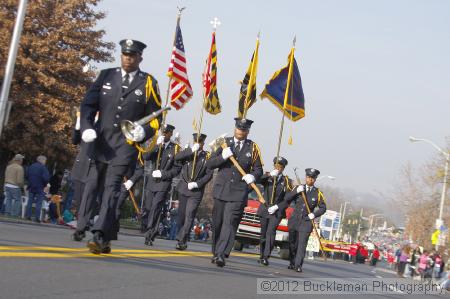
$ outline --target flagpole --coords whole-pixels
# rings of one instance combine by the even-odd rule
[[[177,7],[178,11],[177,16],[176,28],[173,39],[173,46],[175,46],[175,44],[176,32],[179,25],[182,12],[186,7]],[[155,168],[155,170],[158,170],[160,165],[159,166],[161,156],[162,146],[162,142],[158,147],[158,153]],[[167,106],[168,105],[170,90],[172,79],[170,76],[169,79],[166,93],[165,106]],[[162,134],[164,127],[166,119],[167,112],[164,112],[162,118],[161,127],[160,125],[161,134]]]
[[[197,130],[197,134],[196,143],[198,143],[199,142],[200,134],[202,128],[206,99],[205,89],[203,87],[203,101],[201,109],[200,118],[200,122],[197,126],[196,124]],[[209,22],[213,25],[213,36],[215,42],[215,34],[218,26],[221,24],[217,17],[215,17],[213,21]],[[194,157],[192,167],[191,176],[191,180],[193,180],[194,179],[195,169],[197,157],[197,153],[194,153]],[[211,65],[211,58],[212,53],[210,48],[210,52],[208,56],[207,66],[207,70],[209,70]]]
[[[255,49],[254,56],[253,56],[251,68],[249,80],[248,84],[247,89],[246,97],[244,101],[244,110],[243,117],[245,120],[249,107],[249,99],[251,95],[251,85],[252,87],[251,80],[251,78],[252,80],[255,69],[255,63],[257,63],[256,59],[258,54],[259,47],[260,31],[259,31],[257,36]]]
[[[291,83],[292,75],[293,63],[295,48],[296,38],[294,35],[293,44],[290,54],[288,77],[284,99],[282,116],[279,134],[279,136],[277,148],[277,153],[275,163],[278,163],[279,158],[283,133],[284,124],[285,120],[285,108],[286,108],[289,96],[289,92],[291,88]],[[273,203],[276,184],[275,177],[273,177],[273,182],[271,198],[269,204],[270,205],[274,204]]]

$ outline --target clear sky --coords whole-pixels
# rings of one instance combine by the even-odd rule
[[[296,56],[302,77],[305,96],[306,117],[295,123],[287,122],[286,133],[292,126],[294,145],[287,145],[287,133],[280,152],[289,160],[287,173],[292,176],[292,167],[312,167],[337,178],[332,184],[337,187],[351,188],[356,191],[373,193],[377,190],[391,189],[399,174],[399,168],[410,160],[417,167],[435,155],[435,150],[426,143],[411,144],[408,140],[409,135],[430,139],[441,146],[445,146],[445,137],[450,135],[450,1],[443,0],[311,1],[238,1],[104,0],[99,7],[108,14],[98,25],[107,31],[105,39],[116,42],[124,38],[137,39],[147,44],[141,69],[155,75],[160,84],[161,93],[165,99],[168,79],[166,75],[171,53],[177,10],[177,6],[186,6],[181,23],[188,64],[189,77],[194,90],[194,97],[183,110],[169,112],[168,122],[174,124],[181,133],[183,144],[191,139],[193,115],[199,115],[201,102],[201,75],[211,42],[211,20],[217,16],[222,23],[217,32],[218,70],[218,93],[224,110],[217,116],[205,115],[204,131],[208,136],[208,141],[225,132],[232,133],[237,107],[240,85],[254,49],[256,34],[261,30],[260,60],[257,81],[258,95],[274,72],[285,65],[294,34],[297,36]],[[258,101],[249,112],[248,117],[255,121],[250,135],[261,147],[266,169],[270,170],[271,163],[276,151],[281,114],[268,100]],[[120,52],[118,46],[115,53],[116,63],[98,66],[107,67],[118,65]]]

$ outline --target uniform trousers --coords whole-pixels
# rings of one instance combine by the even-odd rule
[[[212,214],[213,218],[212,229],[213,227],[212,248],[213,254],[217,256],[222,255],[228,256],[230,253],[233,247],[237,230],[243,213],[243,210],[246,205],[246,201],[224,201],[220,199],[214,198],[214,205]]]
[[[147,230],[145,235],[147,239],[151,239],[153,241],[158,233],[159,225],[161,218],[161,214],[163,210],[164,205],[168,195],[168,191],[151,191],[147,194],[149,195],[145,202],[145,207],[147,214]]]
[[[176,239],[181,242],[186,243],[190,233],[194,220],[197,210],[202,198],[198,196],[194,197],[187,196],[179,192],[178,197],[179,202],[178,207],[178,219],[177,221],[179,230],[177,234]]]
[[[268,217],[261,217],[260,220],[261,227],[260,248],[260,258],[269,258],[274,246],[276,234],[276,230],[282,218],[279,216],[271,215]]]

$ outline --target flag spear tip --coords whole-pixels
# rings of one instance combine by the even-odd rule
[[[260,39],[261,30],[259,30],[257,35],[257,39]]]
[[[181,15],[183,11],[184,9],[185,11],[186,7],[181,7],[181,8],[177,6],[178,12],[178,16],[182,16]]]

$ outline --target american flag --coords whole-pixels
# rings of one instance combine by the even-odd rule
[[[177,110],[181,109],[190,99],[194,95],[188,78],[186,64],[185,51],[183,42],[181,29],[178,23],[177,25],[175,39],[175,43],[173,49],[171,60],[168,72],[168,75],[171,80],[170,89],[170,93],[171,105]]]

